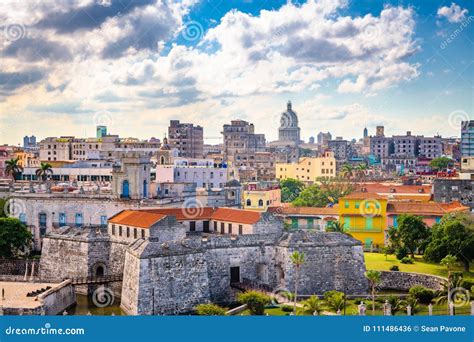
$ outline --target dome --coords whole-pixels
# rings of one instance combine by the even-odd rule
[[[280,124],[280,128],[297,128],[298,126],[298,118],[296,112],[293,111],[291,101],[288,101],[287,108],[287,110],[281,114]]]

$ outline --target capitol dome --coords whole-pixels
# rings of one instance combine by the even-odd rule
[[[291,101],[288,101],[287,106],[287,110],[281,114],[280,124],[280,128],[297,128],[298,126],[298,118],[296,112],[293,111]]]

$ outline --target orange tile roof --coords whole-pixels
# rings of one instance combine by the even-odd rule
[[[246,224],[254,224],[258,222],[262,215],[258,212],[242,210],[240,209],[225,208],[217,208],[212,216],[212,220],[225,221]]]
[[[109,221],[111,223],[124,225],[143,228],[149,228],[156,223],[165,217],[165,215],[151,213],[143,211],[131,210],[124,210],[112,217]]]
[[[142,210],[151,213],[166,215],[171,216],[175,216],[178,221],[199,220],[210,220],[214,212],[214,208],[210,207],[195,207],[183,208],[167,208],[145,209]]]
[[[429,215],[439,215],[441,216],[447,213],[456,212],[468,211],[471,209],[465,206],[458,202],[445,203],[429,202],[400,202],[394,201],[388,203],[387,210],[387,214],[390,215],[408,213],[406,214]]]
[[[392,183],[359,183],[355,185],[358,191],[365,187],[366,192],[373,193],[386,194],[390,193],[395,194],[431,194],[432,190],[432,185],[407,185]]]
[[[272,207],[268,208],[268,211],[273,213],[287,215],[292,215],[290,214],[297,215],[338,215],[338,206],[336,205],[333,207],[288,207],[290,206],[282,207]]]
[[[387,199],[387,197],[383,195],[377,194],[379,193],[363,192],[354,192],[341,198],[342,199]]]

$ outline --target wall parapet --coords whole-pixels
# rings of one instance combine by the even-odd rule
[[[419,273],[404,272],[394,271],[381,271],[381,282],[379,287],[384,290],[397,290],[408,291],[412,287],[416,285],[420,285],[433,290],[443,290],[443,284],[447,282],[447,279],[439,276],[427,274]]]

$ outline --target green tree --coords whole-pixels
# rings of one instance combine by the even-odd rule
[[[291,254],[290,258],[295,268],[295,278],[294,293],[294,297],[293,314],[296,314],[296,305],[298,293],[298,289],[300,273],[302,267],[305,261],[305,254],[301,252],[295,251]]]
[[[469,265],[472,261],[474,257],[474,218],[468,213],[458,213],[454,214],[448,214],[443,217],[439,224],[435,224],[432,228],[432,234],[430,242],[427,245],[424,252],[424,256],[428,261],[439,262],[445,257],[449,255],[456,255],[462,263],[465,271],[469,271]]]
[[[215,304],[200,304],[196,306],[196,312],[198,315],[205,316],[222,316],[226,315],[226,309],[219,306]]]
[[[366,171],[368,168],[366,164],[360,164],[356,166],[355,173],[359,179],[364,180],[366,175]]]
[[[450,158],[446,157],[438,157],[440,158],[436,158],[430,161],[430,166],[433,170],[440,171],[446,170],[449,166],[453,165],[454,161]]]
[[[372,309],[374,315],[375,313],[375,295],[377,287],[377,286],[381,281],[381,273],[380,271],[372,270],[368,270],[365,274],[366,278],[368,279],[371,290],[372,302]]]
[[[303,306],[303,312],[308,315],[313,315],[316,311],[316,313],[320,313],[323,309],[323,305],[322,301],[316,296],[314,295],[302,302]]]
[[[0,258],[10,258],[18,256],[21,252],[28,247],[32,241],[32,234],[28,231],[27,227],[16,218],[8,218],[0,218]]]
[[[335,312],[344,308],[345,299],[344,297],[344,293],[336,291],[330,291],[332,295],[326,296],[326,302],[330,309]]]
[[[246,304],[249,310],[252,315],[264,315],[265,305],[270,304],[271,298],[263,293],[258,291],[246,291],[246,292],[238,294],[237,298],[238,302],[242,304]]]
[[[395,295],[390,295],[387,299],[388,302],[391,306],[391,311],[392,315],[393,315],[397,314],[395,313],[403,309],[404,304],[403,300],[401,300],[399,296]]]
[[[324,177],[316,179],[316,184],[306,187],[292,203],[295,206],[318,207],[324,207],[330,204],[338,203],[339,198],[353,192],[355,188],[353,183],[351,183],[344,179],[338,178],[325,178]]]
[[[414,259],[414,254],[417,249],[422,249],[426,244],[426,242],[430,235],[430,230],[423,221],[422,217],[409,214],[403,214],[398,217],[398,234],[402,247],[406,247]]]
[[[304,184],[300,181],[295,179],[289,178],[290,179],[285,179],[280,181],[281,195],[281,199],[283,203],[286,203],[291,202],[296,199],[304,188]]]
[[[35,173],[38,179],[40,179],[43,181],[45,181],[48,177],[49,176],[53,174],[52,165],[48,163],[41,163],[39,168],[35,171]]]
[[[23,167],[19,165],[19,158],[14,158],[16,159],[11,159],[6,161],[5,164],[5,173],[8,175],[12,176],[14,180],[19,180],[23,171]]]

